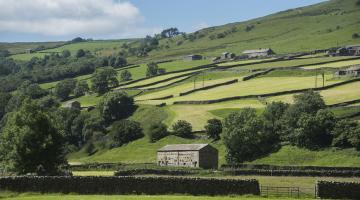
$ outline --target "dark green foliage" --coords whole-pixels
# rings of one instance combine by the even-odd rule
[[[149,127],[148,134],[150,142],[155,142],[169,135],[169,133],[165,124],[161,123],[155,123],[157,124],[153,124]]]
[[[230,114],[225,120],[224,126],[225,130],[223,135],[223,139],[226,149],[226,159],[228,163],[241,163],[241,162],[254,160],[260,156],[265,155],[269,153],[278,147],[278,141],[277,136],[271,133],[267,132],[264,128],[264,122],[261,117],[256,116],[256,110],[251,108],[246,108],[240,111]]]
[[[10,55],[10,52],[7,50],[0,50],[0,57],[6,57]]]
[[[78,133],[73,132],[72,129],[73,121],[77,118],[80,113],[80,111],[76,109],[64,108],[59,108],[56,113],[55,115],[57,119],[57,129],[62,132],[67,145],[71,145],[78,146],[82,138],[80,137],[79,137]]]
[[[24,85],[24,82],[23,85],[19,87],[19,92],[21,92],[25,95],[28,96],[33,99],[37,99],[43,97],[48,94],[48,92],[40,87],[39,85],[35,83],[33,84],[29,83],[29,85]]]
[[[332,141],[332,137],[331,132],[335,125],[335,117],[333,113],[328,110],[320,110],[314,115],[303,113],[300,117],[297,123],[297,127],[295,130],[293,139],[295,144],[300,147],[304,147],[310,149],[317,149],[325,147],[330,146]]]
[[[127,61],[126,58],[125,58],[121,56],[119,56],[116,60],[113,67],[115,68],[119,68],[124,67],[127,65]]]
[[[71,43],[75,43],[82,42],[86,41],[86,40],[80,37],[77,37],[73,39],[72,38]]]
[[[71,52],[68,50],[64,50],[62,53],[62,57],[65,58],[67,58],[71,56]]]
[[[121,82],[123,82],[131,80],[132,74],[127,70],[123,70],[120,75]]]
[[[140,123],[130,120],[123,120],[113,123],[112,128],[110,132],[110,136],[111,136],[113,142],[111,146],[112,148],[122,146],[122,145],[135,140],[143,137],[144,136]]]
[[[352,36],[353,39],[357,39],[360,38],[360,35],[358,33],[354,33]]]
[[[332,146],[337,147],[344,148],[348,148],[352,146],[351,142],[352,140],[356,140],[356,138],[360,136],[360,132],[357,132],[360,130],[357,122],[352,120],[347,119],[345,120],[339,120],[336,124],[334,128],[331,133],[332,133],[333,137]]]
[[[76,86],[77,80],[75,79],[66,79],[62,81],[61,81],[55,86],[54,93],[59,99],[64,100],[68,99],[71,93],[73,93],[74,90]]]
[[[116,87],[119,83],[119,82],[116,77],[117,75],[117,71],[112,68],[105,68],[107,69],[99,70],[95,73],[93,79],[90,81],[92,82],[91,89],[95,92],[99,94],[103,94],[109,91],[111,89],[109,88]]]
[[[356,3],[357,6],[360,6],[360,0],[358,0]]]
[[[85,56],[86,54],[86,53],[83,49],[79,49],[76,53],[76,58],[80,58]]]
[[[164,38],[171,38],[180,34],[179,30],[176,28],[168,28],[170,29],[166,29],[161,32],[161,37]]]
[[[81,134],[82,140],[80,140],[81,145],[82,144],[92,139],[94,135],[102,135],[106,132],[104,120],[97,116],[89,116],[83,115],[85,116],[79,115],[79,117],[82,116],[82,119],[79,120],[85,120],[82,122],[84,123],[79,125],[78,128],[82,127],[82,131]],[[72,129],[72,132],[75,134],[79,134],[79,132],[75,132],[76,129]],[[73,126],[76,120],[76,118],[73,123]]]
[[[1,120],[5,114],[6,112],[5,110],[6,106],[11,98],[11,95],[8,93],[4,93],[0,92],[0,122]]]
[[[125,92],[118,91],[116,92],[107,93],[103,98],[98,105],[98,108],[100,112],[100,116],[108,123],[121,119],[123,119],[129,116],[134,110],[135,109],[134,102],[133,98],[128,96]]]
[[[262,116],[264,120],[266,130],[274,134],[281,135],[284,130],[284,122],[283,118],[284,114],[289,107],[289,104],[286,104],[282,102],[273,102],[269,104],[268,104],[262,114]]]
[[[157,75],[166,73],[166,70],[162,68],[159,68],[157,64],[157,63],[152,62],[147,64],[147,68],[146,77],[150,77],[155,76]]]
[[[188,122],[184,120],[179,120],[172,126],[173,134],[177,136],[185,138],[189,138],[193,136],[192,131],[192,125]]]
[[[66,163],[63,150],[64,142],[63,137],[53,124],[51,119],[48,114],[41,110],[41,108],[33,102],[27,100],[17,112],[12,113],[3,130],[0,141],[0,155],[1,165],[7,169],[18,174],[35,173],[39,175],[56,175],[59,171],[59,166]]]
[[[216,140],[220,139],[220,135],[222,132],[222,124],[221,120],[217,119],[214,118],[207,121],[207,125],[205,127],[206,135],[207,133],[208,137],[213,139]]]
[[[248,32],[252,31],[255,27],[255,25],[248,25],[247,27],[246,25],[245,31]]]
[[[147,77],[156,76],[158,73],[158,65],[156,63],[152,62],[150,63],[148,63],[147,66],[147,70],[146,75]]]
[[[78,81],[74,90],[74,96],[77,97],[83,96],[90,90],[88,85],[86,81],[79,81],[79,83]]]
[[[16,73],[20,70],[20,66],[16,63],[15,62],[13,59],[1,58],[1,55],[0,58],[0,78],[1,76],[5,76],[7,75]]]

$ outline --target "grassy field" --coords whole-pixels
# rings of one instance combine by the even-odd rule
[[[284,61],[280,61],[268,63],[265,63],[257,64],[242,66],[233,68],[235,69],[239,69],[248,70],[260,69],[279,68],[296,66],[303,65],[313,65],[317,63],[327,62],[331,61],[344,60],[342,59],[353,58],[351,57],[344,57],[338,56],[340,57],[321,57],[302,59],[297,59]]]
[[[122,44],[133,41],[134,40],[130,40],[124,39],[126,40],[101,40],[93,41],[81,42],[72,44],[68,44],[57,48],[45,50],[30,54],[18,54],[11,57],[17,60],[29,60],[33,57],[42,57],[45,55],[53,52],[58,53],[62,52],[64,50],[69,50],[73,56],[74,55],[76,54],[77,50],[82,49],[87,50],[98,56],[105,56],[112,55],[114,52],[119,51]]]
[[[24,53],[26,49],[34,49],[40,46],[43,46],[47,48],[56,46],[57,45],[61,45],[65,43],[66,42],[25,42],[7,43],[2,43],[1,41],[0,46],[0,50],[8,50],[11,54],[15,54]]]
[[[267,77],[252,79],[248,81],[241,81],[241,82],[225,86],[218,87],[208,90],[200,91],[185,96],[177,97],[160,101],[162,102],[166,102],[168,105],[173,103],[175,101],[191,101],[212,100],[216,99],[236,96],[257,95],[277,92],[300,89],[313,88],[314,84],[315,76],[309,76],[305,77]],[[332,77],[332,75],[326,75],[326,81],[325,85],[335,84],[334,83],[340,82],[343,80],[330,80]]]
[[[175,83],[179,81],[184,81],[190,77],[191,76],[186,76],[182,77],[173,79],[170,80],[165,82],[159,83],[149,86],[138,88],[141,89],[145,90],[148,89],[155,89],[161,87],[167,86],[167,85]]]
[[[249,107],[256,108],[262,108],[265,106],[255,99],[250,99],[248,100],[241,100],[225,102],[213,104],[201,105],[175,105],[167,106],[166,108],[169,112],[173,114],[171,118],[167,119],[168,124],[172,124],[178,120],[186,120],[192,124],[194,130],[198,131],[200,130],[204,130],[204,126],[205,126],[208,119],[215,118],[222,118],[212,113],[222,109],[230,109],[231,111],[235,111],[241,108]]]
[[[333,88],[321,91],[320,92],[321,95],[325,101],[327,105],[335,104],[339,103],[353,100],[360,99],[360,81],[352,83],[351,83]],[[293,102],[293,94],[290,95],[284,95],[273,97],[267,98],[268,103],[269,102],[276,101],[281,101],[289,103]]]
[[[307,69],[311,69],[328,68],[338,68],[345,67],[353,65],[359,65],[360,63],[360,59],[356,59],[358,60],[342,61],[326,64],[316,65],[312,65],[304,67],[302,68]]]

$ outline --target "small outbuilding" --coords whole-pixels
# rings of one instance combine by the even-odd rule
[[[28,55],[29,54],[33,53],[33,50],[31,49],[25,49],[25,51]]]
[[[218,150],[210,145],[208,144],[176,144],[174,145],[167,145],[157,151],[157,162],[159,166],[187,167],[197,168],[212,169],[218,169]]]
[[[65,108],[76,109],[80,110],[81,108],[81,103],[77,101],[71,101],[67,102],[64,106]]]
[[[346,46],[334,49],[331,49],[326,53],[330,56],[360,56],[360,45],[350,45]]]
[[[221,58],[222,60],[231,59],[235,58],[235,54],[234,53],[224,52],[221,56]]]
[[[352,66],[346,69],[339,70],[335,72],[335,77],[349,76],[350,77],[359,77],[360,75],[360,65],[354,65],[356,66]]]
[[[203,56],[201,55],[188,55],[184,57],[184,60],[187,61],[202,60],[203,58]]]
[[[242,53],[246,55],[250,58],[262,57],[266,57],[272,55],[276,54],[275,53],[271,48],[259,48],[261,49],[251,50],[247,50]]]

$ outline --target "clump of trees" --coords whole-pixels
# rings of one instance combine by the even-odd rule
[[[230,163],[239,163],[256,159],[269,153],[279,148],[281,142],[289,143],[298,147],[312,150],[316,150],[332,146],[334,147],[345,148],[353,147],[360,150],[360,127],[358,123],[350,120],[339,120],[334,115],[326,106],[323,100],[319,94],[313,91],[307,92],[294,96],[294,104],[291,105],[280,102],[275,102],[268,104],[265,110],[261,115],[257,115],[255,109],[247,108],[235,113],[230,114],[225,120],[224,125],[225,129],[222,137],[227,150],[226,160]]]
[[[128,117],[135,109],[134,100],[125,93],[126,92],[115,92],[107,93],[103,98],[98,105],[98,108],[100,112],[100,116],[104,119],[105,122],[109,123]]]
[[[0,137],[0,161],[3,168],[7,170],[21,175],[29,173],[34,173],[38,175],[58,175],[62,173],[60,166],[66,164],[64,149],[64,138],[50,116],[50,114],[45,111],[38,105],[30,100],[25,100],[21,107],[16,111],[10,114],[5,126]]]
[[[92,83],[91,87],[92,91],[93,91],[99,94],[104,94],[109,91],[110,91],[111,88],[118,86],[119,82],[117,79],[117,71],[112,68],[104,68],[106,69],[97,70],[94,75],[91,81]]]
[[[114,123],[113,123],[111,131],[110,130],[110,135],[112,139],[112,143],[111,146],[112,148],[122,146],[122,145],[132,141],[143,137],[144,136],[143,131],[139,123],[135,121],[129,120],[121,120]]]
[[[179,30],[177,30],[179,29],[174,27],[172,28],[166,29],[162,31],[160,35],[161,35],[162,38],[171,38],[176,36],[180,34]]]
[[[125,82],[131,80],[132,76],[132,74],[127,70],[123,70],[120,75],[120,78],[121,82]]]

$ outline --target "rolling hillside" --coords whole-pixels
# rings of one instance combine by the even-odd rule
[[[179,36],[175,38],[160,40],[159,48],[150,52],[149,56],[141,59],[141,61],[152,60],[163,60],[169,58],[176,58],[184,55],[196,53],[211,57],[220,55],[222,52],[227,51],[240,54],[243,50],[270,47],[278,54],[303,51],[311,51],[315,49],[321,49],[349,44],[360,43],[360,39],[351,37],[355,33],[360,33],[360,7],[356,5],[356,0],[331,0],[319,4],[285,11],[248,21],[229,24],[221,26],[207,28],[187,35],[187,37]],[[67,49],[73,51],[81,48],[88,49],[101,55],[108,55],[112,53],[116,53],[120,51],[121,42],[111,41],[96,41],[92,42],[85,42],[78,45],[66,45],[60,48],[51,50],[55,52]],[[33,56],[42,56],[43,54],[36,53],[29,55],[19,55],[13,57],[16,59],[28,60]],[[128,59],[132,62],[139,62],[139,58],[133,57]],[[139,42],[131,42],[131,46],[138,46]],[[4,44],[0,44],[0,49],[4,48]]]
[[[317,90],[323,97],[328,106],[351,101],[360,101],[360,78],[348,77],[335,77],[334,72],[338,69],[360,64],[360,57],[345,56],[329,57],[322,53],[308,55],[291,59],[263,58],[224,62],[219,64],[212,64],[210,57],[218,56],[225,51],[241,54],[242,50],[270,47],[278,54],[283,54],[304,51],[309,52],[319,49],[360,43],[360,39],[352,37],[354,33],[360,33],[360,9],[355,0],[331,0],[316,5],[289,10],[249,21],[208,28],[189,34],[168,39],[161,39],[158,48],[151,51],[147,57],[127,57],[128,62],[136,65],[116,69],[118,80],[122,71],[127,70],[132,74],[132,80],[121,84],[112,90],[123,90],[134,97],[137,109],[129,119],[138,121],[145,130],[150,124],[163,122],[171,129],[171,125],[178,120],[186,120],[191,123],[194,131],[203,131],[207,120],[214,118],[223,119],[232,112],[248,107],[255,108],[257,113],[261,113],[269,102],[278,101],[292,103],[294,95],[310,89]],[[94,142],[94,151],[90,154],[86,153],[86,145],[80,151],[69,154],[68,159],[72,162],[112,162],[139,163],[154,162],[156,150],[165,144],[178,143],[211,143],[220,150],[220,161],[224,163],[225,148],[222,141],[212,142],[202,132],[192,139],[186,139],[173,136],[169,136],[155,143],[150,143],[147,136],[117,148],[108,149]],[[339,149],[328,148],[321,151],[310,151],[285,145],[279,151],[252,162],[258,164],[344,166],[358,166],[360,162],[359,153],[353,149]],[[29,60],[34,56],[40,57],[53,52],[61,52],[67,48],[73,54],[79,49],[89,50],[96,56],[101,57],[119,53],[123,49],[122,45],[126,43],[132,47],[140,46],[141,41],[137,39],[122,39],[124,40],[92,41],[71,44],[30,54],[18,54],[11,57],[17,60]],[[340,105],[332,109],[338,118],[345,117],[358,120],[360,115],[359,105],[353,102],[346,106]],[[70,99],[79,101],[83,107],[97,106],[102,97],[91,92],[83,96]],[[147,65],[148,61],[162,61],[172,59],[167,62],[160,63],[158,67],[166,69],[166,73],[152,77],[146,78]],[[21,52],[21,48],[36,46],[32,43],[18,45],[0,44],[0,48],[10,49],[13,53]],[[198,61],[189,61],[179,60],[182,56],[194,53],[204,55],[206,59]],[[51,90],[59,81],[40,84],[42,88]],[[74,78],[91,83],[92,73]],[[96,109],[88,114],[95,115]],[[317,75],[324,73],[323,78]],[[105,128],[110,129],[111,125]]]

